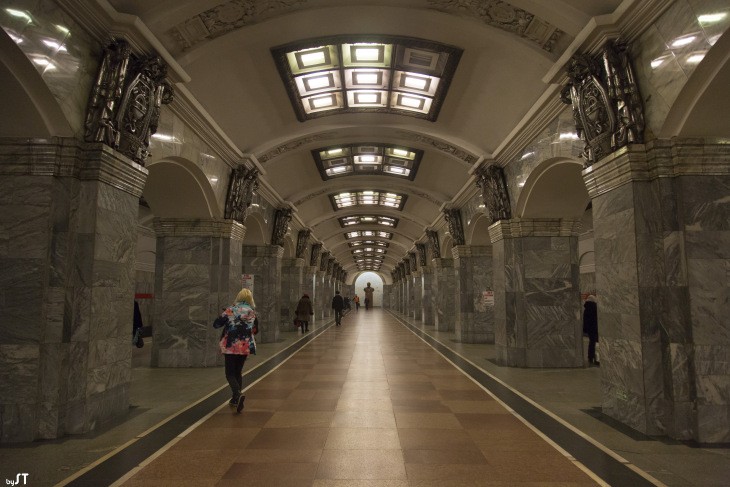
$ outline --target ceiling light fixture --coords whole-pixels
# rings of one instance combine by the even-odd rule
[[[681,37],[676,39],[672,42],[671,47],[682,47],[691,44],[696,38],[696,36],[687,36],[685,37]]]
[[[698,16],[698,21],[701,23],[710,23],[719,22],[727,16],[727,13],[723,12],[718,13],[705,14]]]

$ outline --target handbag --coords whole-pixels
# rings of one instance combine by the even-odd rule
[[[254,335],[258,334],[258,323],[259,325],[258,317],[255,317],[255,318],[252,329],[252,334]]]

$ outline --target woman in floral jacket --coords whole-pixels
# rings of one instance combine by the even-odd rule
[[[256,346],[254,335],[257,331],[254,327],[256,316],[254,309],[255,305],[251,291],[244,287],[235,298],[235,304],[229,307],[222,313],[221,318],[227,318],[220,342],[220,348],[225,358],[225,374],[232,392],[232,398],[229,404],[240,413],[243,408],[245,396],[241,394],[242,386],[242,370],[248,354],[255,354]]]

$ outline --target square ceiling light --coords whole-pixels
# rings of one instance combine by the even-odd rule
[[[343,192],[329,195],[335,211],[357,205],[364,206],[381,206],[401,211],[407,199],[407,195],[377,190],[363,190],[352,192]],[[360,217],[363,222],[376,221],[376,216],[365,216]],[[378,224],[385,224],[379,221]],[[387,217],[377,217],[378,219]]]
[[[407,179],[414,180],[424,151],[401,146],[372,143],[357,144],[336,146],[316,149],[311,152],[322,178],[325,181],[333,177],[348,175],[385,175]]]
[[[338,218],[338,220],[342,228],[354,225],[370,225],[385,226],[393,228],[397,226],[399,220],[397,218],[371,215],[355,215],[351,216]],[[361,236],[369,237],[380,236],[374,231],[368,231],[369,233],[364,233],[364,230]]]
[[[376,231],[366,230],[364,231],[353,231],[345,233],[345,238],[347,239],[367,237],[377,237],[387,239],[389,240],[392,239],[392,233],[381,231]]]
[[[273,48],[272,53],[293,104],[298,120],[302,121],[323,116],[342,113],[373,112],[401,114],[436,121],[463,50],[458,48],[421,39],[393,36],[360,35],[356,36],[337,36],[303,41]],[[326,93],[338,95],[329,99],[311,97]]]

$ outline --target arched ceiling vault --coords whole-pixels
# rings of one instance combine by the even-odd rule
[[[548,87],[541,81],[572,40],[593,16],[613,12],[621,0],[514,0],[510,2],[491,0],[369,0],[344,2],[337,0],[172,0],[108,0],[118,11],[138,16],[192,79],[185,86],[241,153],[254,154],[266,173],[261,177],[276,194],[296,207],[298,220],[311,229],[313,238],[323,243],[347,271],[357,272],[344,235],[347,231],[366,229],[393,232],[381,272],[387,279],[392,268],[439,217],[441,206],[453,200],[469,182],[469,169],[500,146]],[[451,46],[463,50],[436,121],[389,113],[345,113],[299,122],[273,57],[271,48],[318,37],[362,34],[407,37]],[[337,144],[367,143],[395,144],[424,152],[413,181],[386,175],[348,176],[323,181],[310,151]],[[408,196],[402,211],[368,205],[333,211],[330,194],[357,190],[382,190]],[[337,218],[365,214],[399,218],[397,228],[356,225],[342,229]]]

